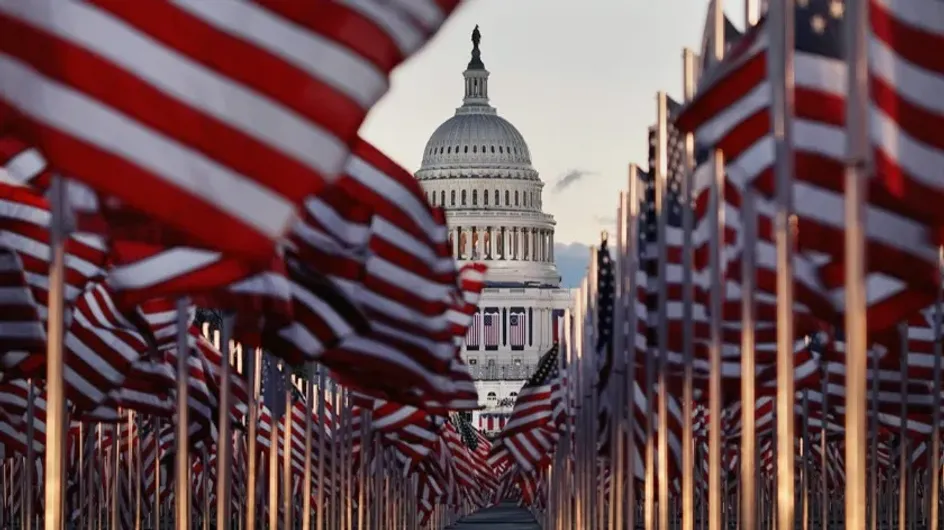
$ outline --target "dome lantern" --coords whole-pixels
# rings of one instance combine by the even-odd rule
[[[473,48],[471,54],[471,59],[463,74],[465,82],[465,94],[462,107],[456,112],[493,113],[497,111],[489,105],[488,90],[488,81],[489,73],[486,69],[481,59],[481,53],[479,46],[482,37],[477,25],[472,33]]]

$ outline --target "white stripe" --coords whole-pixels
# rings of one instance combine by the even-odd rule
[[[20,185],[26,185],[46,168],[47,163],[38,150],[30,148],[19,153],[8,161],[4,168],[12,179]]]
[[[344,93],[366,110],[386,91],[388,84],[386,73],[348,48],[317,33],[285,20],[252,2],[207,2],[203,0],[173,0],[175,6],[229,34],[237,36],[303,70],[312,76]],[[334,159],[330,165],[336,172],[340,170],[345,158],[328,157]],[[309,150],[319,155],[324,155],[317,146],[308,146]]]
[[[187,248],[171,248],[149,257],[129,264],[113,267],[109,273],[108,283],[119,289],[139,289],[154,286],[182,275],[216,263],[220,258],[219,253],[197,249]]]
[[[64,86],[53,83],[11,57],[0,53],[0,97],[30,116],[50,127],[93,144],[98,148],[130,161],[194,196],[217,207],[232,217],[240,220],[272,238],[280,236],[294,217],[294,206],[279,195],[207,157],[127,118],[98,101]]]

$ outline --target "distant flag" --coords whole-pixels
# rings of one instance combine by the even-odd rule
[[[509,320],[509,337],[510,343],[513,348],[521,348],[525,345],[526,333],[527,329],[526,324],[526,314],[523,308],[515,308],[510,311]]]
[[[476,312],[473,316],[472,321],[466,334],[465,344],[467,349],[478,349],[480,345],[480,338],[482,322],[482,316],[481,312]]]
[[[486,348],[497,348],[499,344],[501,334],[500,317],[498,309],[494,308],[486,308],[483,316],[484,336],[484,344]]]

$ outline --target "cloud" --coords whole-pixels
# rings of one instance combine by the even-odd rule
[[[577,169],[572,169],[567,172],[555,182],[552,192],[557,194],[587,176],[594,175],[595,172]]]
[[[590,257],[590,246],[581,243],[559,244],[559,243],[554,245],[555,261],[562,279],[561,286],[565,288],[573,288],[579,286],[581,280],[586,276]]]

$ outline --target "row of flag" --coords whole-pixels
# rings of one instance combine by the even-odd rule
[[[684,99],[678,103],[661,92],[657,95],[657,123],[649,130],[650,167],[631,166],[627,189],[620,196],[616,237],[603,237],[564,331],[570,339],[569,373],[574,377],[573,444],[561,444],[547,466],[541,514],[548,528],[722,528],[807,528],[941,527],[942,329],[944,313],[939,209],[932,205],[943,184],[935,160],[938,133],[931,125],[942,100],[935,88],[944,71],[928,54],[944,34],[944,15],[939,2],[916,0],[781,0],[765,2],[767,11],[737,32],[716,0],[710,3],[703,50],[684,54]]]
[[[515,434],[496,447],[457,413],[478,408],[478,396],[459,348],[470,327],[486,326],[477,307],[486,269],[476,263],[456,267],[443,210],[430,204],[412,175],[357,135],[363,119],[389,86],[389,73],[424,46],[459,5],[458,0],[380,1],[149,2],[41,0],[34,2],[0,2],[0,489],[0,525],[127,528],[227,525],[316,528],[443,526],[460,514],[517,494],[511,462],[500,455],[516,453]],[[524,345],[526,317],[510,315],[511,343]],[[546,368],[528,387],[539,388],[548,379]],[[542,366],[557,366],[555,352]]]

